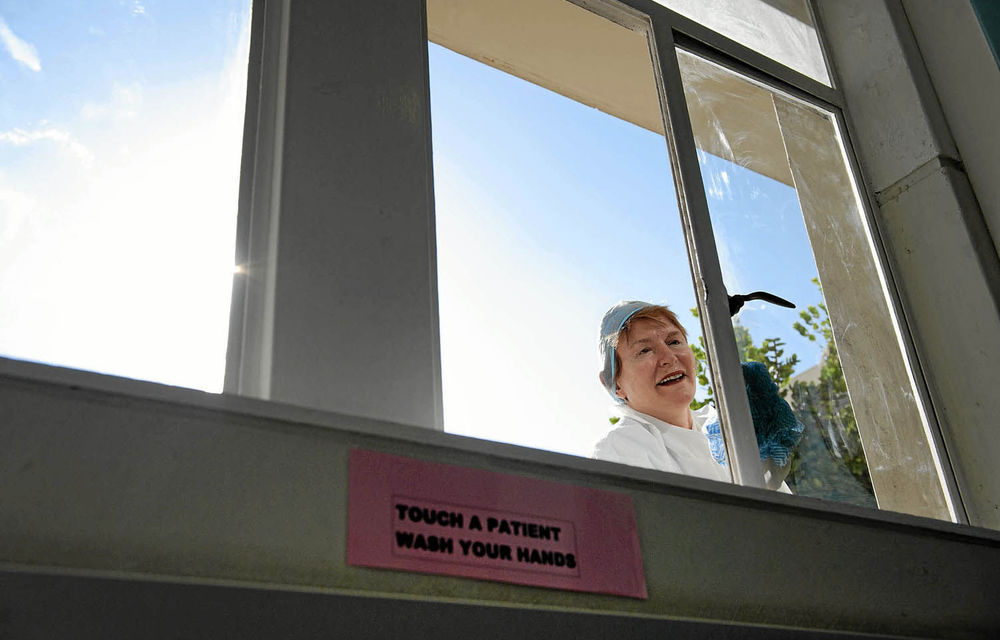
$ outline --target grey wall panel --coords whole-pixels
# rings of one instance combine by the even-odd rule
[[[855,130],[853,140],[871,188],[876,191],[882,191],[939,154],[954,158],[957,153],[927,74],[919,62],[919,53],[898,0],[837,0],[816,2],[818,12],[826,37],[829,56],[836,69]],[[914,55],[918,63],[916,70],[910,62]]]
[[[88,639],[142,638],[146,640],[208,638],[274,638],[284,640],[323,638],[441,640],[479,638],[520,640],[526,637],[581,640],[615,638],[670,638],[674,640],[845,640],[877,637],[866,634],[822,632],[808,630],[476,605],[285,590],[0,571],[0,637],[10,640],[65,638]]]
[[[870,520],[860,508],[826,511],[812,500],[489,443],[346,416],[315,414],[315,419],[281,420],[223,408],[227,399],[210,397],[199,407],[5,377],[0,379],[0,505],[0,561],[16,565],[158,576],[170,579],[194,578],[495,604],[826,629],[954,637],[987,637],[1000,626],[994,595],[1000,590],[1000,536],[911,517]],[[347,455],[352,447],[364,447],[429,460],[508,472],[627,493],[634,500],[650,598],[645,601],[345,565]]]
[[[261,100],[275,101],[273,133],[262,123],[261,135],[272,143],[257,146],[258,191],[252,209],[240,211],[248,228],[251,260],[243,333],[235,332],[233,352],[242,360],[230,362],[230,389],[282,402],[440,429],[442,424],[426,32],[423,3],[400,0],[271,2],[264,55],[265,70],[277,69],[265,78]]]
[[[953,2],[944,7],[939,3],[905,0],[905,10],[952,134],[992,235],[994,250],[1000,247],[1000,182],[995,179],[1000,170],[1000,133],[997,128],[997,106],[1000,102],[1000,69],[979,26],[972,4],[967,2]]]
[[[990,194],[990,188],[978,194],[964,171],[936,90],[965,92],[968,79],[941,77],[955,70],[943,68],[940,59],[926,65],[900,0],[848,0],[816,3],[852,122],[853,143],[879,206],[875,221],[890,258],[895,285],[901,293],[905,317],[951,460],[971,523],[989,527],[1000,527],[1000,476],[993,461],[1000,448],[996,419],[1000,412],[995,390],[1000,349],[1000,263],[978,201]],[[950,18],[941,18],[950,37],[983,38],[974,22],[961,27]],[[922,31],[935,14],[948,11],[941,3],[924,4],[916,14]],[[948,102],[962,102],[962,93],[947,95]],[[974,159],[988,170],[990,161],[976,154]],[[985,78],[987,95],[994,78]],[[979,107],[969,106],[973,115]]]
[[[964,173],[948,165],[929,166],[921,178],[906,188],[887,193],[880,210],[886,231],[897,245],[893,255],[907,308],[917,311],[909,318],[922,361],[930,366],[928,381],[968,515],[971,523],[1000,529],[1000,468],[994,463],[1000,456],[1000,438],[996,426],[1000,410],[1000,396],[996,392],[996,368],[1000,358],[1000,320],[990,289],[990,280],[997,280],[996,263],[991,274],[977,257],[981,253],[975,244],[984,240],[985,228],[979,234],[971,230],[980,219],[967,220],[965,215],[978,209]]]

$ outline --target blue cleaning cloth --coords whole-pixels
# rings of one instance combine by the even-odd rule
[[[777,386],[771,378],[764,363],[755,362],[744,362],[742,368],[750,409],[761,460],[772,459],[780,467],[785,466],[790,460],[795,447],[801,438],[805,427],[795,416],[787,402],[780,397]],[[724,446],[719,422],[715,421],[705,427],[713,458],[722,465],[726,464]]]
[[[780,466],[787,464],[804,431],[804,425],[797,419],[787,402],[780,397],[777,386],[771,378],[764,363],[751,362],[741,364],[759,450],[762,461],[771,458]]]

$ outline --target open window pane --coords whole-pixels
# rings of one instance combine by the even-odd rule
[[[832,114],[789,97],[682,50],[679,59],[726,286],[731,294],[765,289],[799,304],[795,312],[758,302],[747,303],[734,325],[743,358],[764,361],[807,430],[787,481],[799,494],[863,505],[877,503],[880,508],[951,520],[927,426],[904,355],[859,199],[846,160],[838,126]]]
[[[612,400],[598,382],[597,341],[602,314],[620,299],[669,304],[697,345],[700,325],[690,310],[696,306],[683,233],[680,224],[649,47],[644,33],[634,32],[562,0],[507,2],[448,3],[428,1],[429,38],[430,62],[444,413],[446,431],[579,455],[590,455],[596,442],[610,427]]]
[[[153,3],[115,0],[83,3],[54,0],[6,4],[0,22],[5,46],[0,62],[0,218],[0,355],[215,391],[221,390],[225,361],[248,54],[250,6],[249,0]]]

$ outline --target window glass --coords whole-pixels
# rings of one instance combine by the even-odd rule
[[[725,36],[780,63],[829,86],[831,83],[816,30],[806,0],[654,0],[660,4],[692,19]]]
[[[88,2],[43,0],[3,4],[0,10],[0,232],[0,355],[215,391],[221,390],[227,337],[249,36],[250,0],[159,2],[112,0]]]
[[[763,361],[806,429],[786,482],[799,494],[911,513],[951,520],[927,426],[905,358],[856,188],[848,168],[837,122],[832,114],[789,97],[682,50],[679,60],[726,287],[731,294],[765,290],[797,303],[795,312],[758,301],[748,302],[736,318],[734,328],[743,359]]]
[[[516,3],[530,19],[519,25],[497,19],[513,9],[509,3],[428,3],[429,36],[436,43],[429,46],[442,364],[445,429],[450,432],[587,456],[618,414],[599,381],[598,334],[603,313],[621,299],[669,304],[697,344],[700,327],[690,310],[696,306],[683,233],[680,224],[647,38],[561,0]]]

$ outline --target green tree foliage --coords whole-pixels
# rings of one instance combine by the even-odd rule
[[[756,345],[748,329],[737,322],[733,326],[737,348],[741,362],[760,362],[766,365],[772,378],[778,385],[783,398],[787,392],[786,385],[791,378],[800,358],[794,354],[787,358],[783,357],[785,344],[780,338],[765,339],[760,346]],[[698,384],[707,391],[705,400],[694,399],[691,404],[691,409],[698,409],[710,403],[714,405],[714,390],[708,378],[707,355],[703,338],[699,335],[698,344],[690,345],[696,357],[696,372]],[[691,314],[698,318],[697,308],[691,308]]]
[[[706,397],[703,401],[695,398],[691,401],[690,407],[693,411],[701,408],[708,404],[714,405],[714,390],[710,383],[708,376],[707,355],[705,351],[703,339],[699,336],[698,345],[692,344],[691,348],[695,355],[696,359],[696,374],[698,385],[702,388],[706,388]]]
[[[693,399],[690,405],[690,410],[696,410],[701,408],[708,404],[714,405],[714,391],[710,383],[708,376],[707,355],[703,338],[699,336],[697,345],[693,344],[690,345],[692,350],[695,355],[696,367],[696,376],[699,387],[707,390],[707,397],[703,400]],[[699,316],[697,307],[692,307],[690,311],[697,320]]]
[[[733,327],[740,360],[744,362],[754,361],[764,363],[780,391],[806,428],[802,440],[793,457],[787,481],[797,494],[875,507],[874,495],[858,431],[825,304],[821,302],[802,311],[793,327],[800,335],[812,341],[822,341],[824,349],[818,371],[795,375],[795,369],[801,359],[795,354],[785,357],[785,343],[779,338],[767,338],[757,345],[747,328],[736,322]],[[692,346],[697,362],[697,376],[699,385],[708,391],[705,400],[693,400],[691,408],[696,409],[714,401],[714,391],[708,377],[707,356],[703,339],[699,338],[698,344]],[[692,309],[692,314],[697,318],[697,309]],[[822,291],[816,278],[813,283]]]
[[[824,348],[817,379],[797,381],[791,385],[791,406],[806,427],[806,436],[793,458],[788,480],[798,493],[875,507],[874,494],[857,424],[850,401],[827,309],[823,302],[800,311],[801,322],[794,323],[793,328],[801,335],[812,341],[823,340]],[[815,277],[812,281],[822,293],[819,281]],[[835,469],[829,469],[829,460],[836,461]],[[850,474],[850,478],[844,478],[844,470]],[[822,439],[823,448],[818,447]]]

